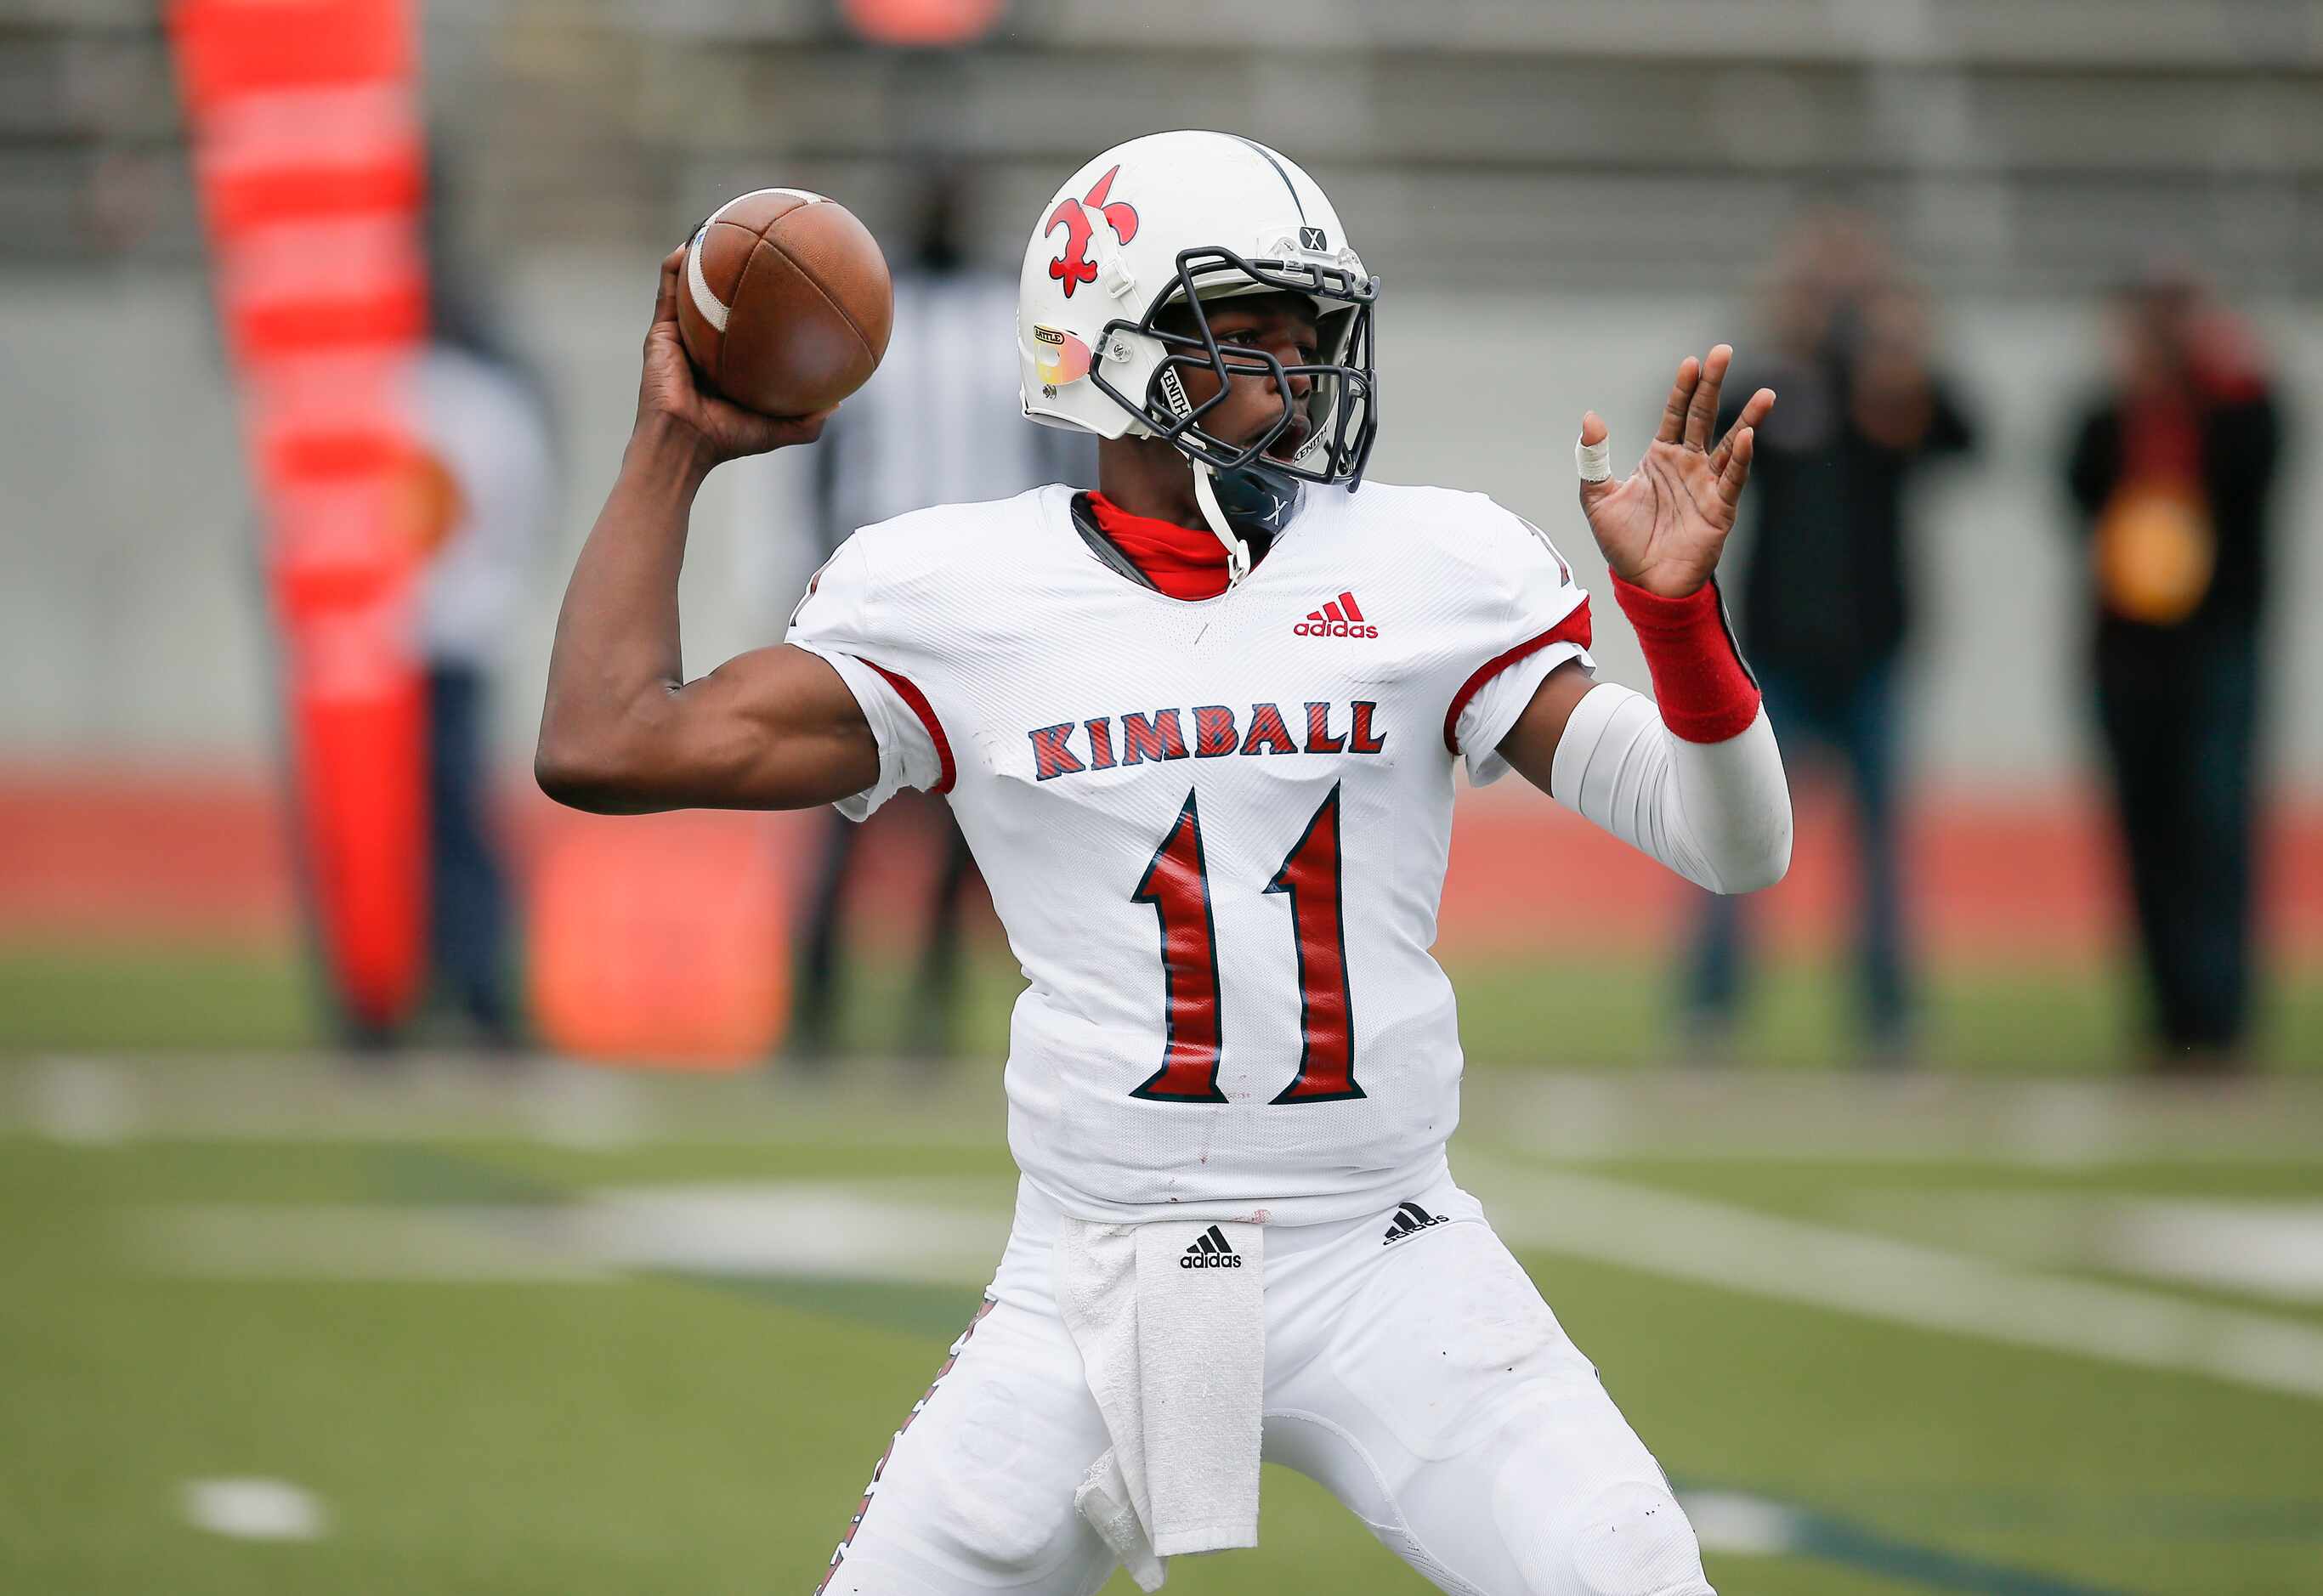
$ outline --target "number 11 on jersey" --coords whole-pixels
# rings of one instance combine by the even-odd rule
[[[1132,894],[1132,901],[1153,906],[1159,922],[1164,990],[1166,1040],[1162,1066],[1131,1095],[1166,1102],[1226,1103],[1217,1081],[1223,1032],[1216,935],[1196,793],[1190,792]],[[1299,966],[1301,1011],[1301,1054],[1296,1077],[1271,1102],[1288,1105],[1364,1097],[1354,1078],[1354,1048],[1341,890],[1340,788],[1336,783],[1263,891],[1287,898]]]

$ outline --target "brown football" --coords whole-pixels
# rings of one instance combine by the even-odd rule
[[[679,323],[684,342],[705,385],[739,405],[772,416],[799,416],[828,408],[858,390],[877,367],[887,345],[893,320],[893,288],[883,253],[866,227],[843,205],[804,190],[776,188],[751,191],[727,203],[712,215],[688,243],[679,296]]]

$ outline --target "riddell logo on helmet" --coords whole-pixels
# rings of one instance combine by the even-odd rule
[[[1079,202],[1070,197],[1059,200],[1043,228],[1044,237],[1061,226],[1067,231],[1063,252],[1049,263],[1049,277],[1059,280],[1066,298],[1070,298],[1079,285],[1096,281],[1097,266],[1086,252],[1093,231],[1088,213],[1099,213],[1122,245],[1127,245],[1136,235],[1140,222],[1135,209],[1126,202],[1109,200],[1110,188],[1120,169],[1117,163],[1105,173]]]
[[[1368,624],[1351,592],[1345,592],[1336,600],[1328,602],[1294,626],[1294,634],[1301,637],[1375,638],[1379,636],[1378,627]]]

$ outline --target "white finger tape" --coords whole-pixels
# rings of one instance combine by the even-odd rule
[[[1612,474],[1610,463],[1610,435],[1607,439],[1593,445],[1575,440],[1575,468],[1584,482],[1596,482],[1609,480]]]

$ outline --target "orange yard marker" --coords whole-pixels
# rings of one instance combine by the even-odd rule
[[[647,817],[562,814],[545,829],[532,872],[529,941],[532,1009],[542,1039],[554,1048],[583,1059],[651,1068],[733,1070],[763,1061],[785,1032],[789,1003],[785,893],[767,818],[698,812]]]

